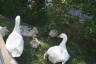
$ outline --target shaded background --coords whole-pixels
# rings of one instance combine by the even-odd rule
[[[20,15],[21,17],[21,24],[24,25],[33,26],[37,26],[40,32],[39,37],[39,38],[41,42],[41,47],[42,47],[41,51],[35,51],[35,50],[31,48],[29,43],[31,39],[32,38],[28,38],[24,37],[25,45],[24,53],[23,54],[20,58],[16,58],[16,59],[19,63],[20,64],[50,64],[52,63],[45,61],[47,60],[42,59],[43,57],[44,52],[50,47],[54,45],[57,45],[62,40],[57,38],[52,39],[47,38],[49,30],[52,29],[57,29],[59,32],[60,33],[64,32],[67,33],[68,37],[68,43],[67,45],[68,51],[71,56],[70,60],[66,63],[69,64],[96,64],[96,17],[96,0],[65,0],[65,1],[63,4],[61,0],[56,0],[50,1],[46,0],[32,0],[32,6],[31,10],[28,6],[28,1],[26,0],[0,0],[0,25],[3,26],[7,26],[9,31],[10,31],[9,34],[12,30],[14,25],[14,17],[15,19],[16,15]],[[72,13],[68,13],[69,11],[73,11]],[[5,41],[8,36],[8,35],[5,38],[4,36]],[[48,41],[46,40],[48,39]],[[80,12],[81,11],[83,12]]]

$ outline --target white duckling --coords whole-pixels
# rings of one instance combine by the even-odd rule
[[[38,48],[40,44],[40,42],[37,38],[33,38],[33,39],[30,43],[32,48]]]
[[[62,64],[65,64],[68,60],[70,56],[67,51],[66,45],[67,39],[67,35],[63,33],[62,34],[61,33],[59,37],[64,39],[62,41],[60,44],[61,45],[50,47],[46,53],[44,55],[44,60],[47,55],[49,60],[50,61],[54,64],[59,63],[57,62],[62,62]]]
[[[11,57],[20,57],[23,51],[24,45],[23,37],[21,36],[20,31],[20,16],[17,16],[15,19],[15,26],[13,31],[9,36],[6,41],[6,47],[11,55],[13,56]]]
[[[57,36],[58,35],[58,31],[56,29],[52,29],[51,31],[50,29],[49,36],[53,38]]]
[[[0,35],[1,33],[3,37],[4,36],[9,32],[7,28],[8,27],[4,27],[0,26]]]

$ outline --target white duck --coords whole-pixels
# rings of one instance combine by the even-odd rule
[[[59,32],[55,29],[52,29],[51,31],[50,29],[49,36],[53,38],[56,37],[57,37],[58,33]]]
[[[64,39],[62,41],[60,44],[61,45],[55,46],[54,46],[48,49],[48,50],[44,55],[44,60],[47,55],[49,60],[50,61],[54,64],[59,63],[57,62],[62,62],[62,64],[65,64],[68,60],[70,56],[67,51],[66,45],[67,39],[67,35],[63,33],[62,34],[61,33],[59,37]]]
[[[6,47],[11,55],[13,56],[11,57],[20,57],[23,51],[24,45],[23,37],[21,36],[20,31],[20,16],[17,16],[15,19],[15,26],[13,31],[9,36],[6,41]]]
[[[40,42],[37,38],[33,38],[33,39],[30,43],[32,48],[38,48],[40,44]]]

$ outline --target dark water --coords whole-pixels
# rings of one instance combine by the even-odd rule
[[[68,13],[72,15],[73,16],[77,16],[82,19],[92,19],[93,17],[94,16],[90,16],[86,14],[84,14],[82,10],[74,9],[70,9]]]

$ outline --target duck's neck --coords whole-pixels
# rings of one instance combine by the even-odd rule
[[[63,39],[59,46],[64,47],[62,48],[66,48],[67,38],[63,38]]]
[[[15,23],[15,26],[13,31],[14,31],[20,34],[20,23]]]

